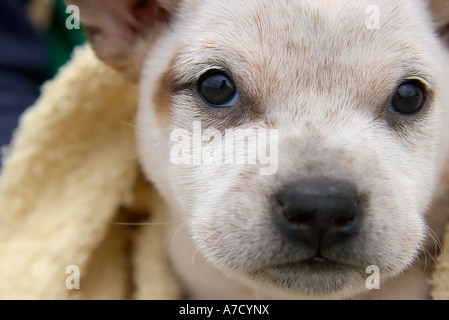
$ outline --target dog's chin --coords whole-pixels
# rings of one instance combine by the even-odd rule
[[[307,260],[296,262],[292,262],[281,264],[274,264],[243,272],[229,271],[227,273],[229,277],[234,279],[253,290],[259,296],[268,297],[272,299],[351,299],[366,291],[366,281],[369,275],[365,272],[365,268],[345,263],[333,261],[321,258],[313,258]]]

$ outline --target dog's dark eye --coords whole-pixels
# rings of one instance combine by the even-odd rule
[[[392,99],[391,104],[391,109],[396,112],[404,114],[412,114],[417,112],[424,106],[425,100],[425,92],[421,83],[417,81],[406,81],[401,84],[397,89]]]
[[[213,107],[227,107],[232,106],[235,102],[238,95],[235,87],[231,79],[224,73],[220,71],[206,73],[200,80],[198,84],[198,91],[203,100],[208,104]]]

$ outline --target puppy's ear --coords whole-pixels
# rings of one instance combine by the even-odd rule
[[[178,5],[181,0],[66,0],[66,5],[74,5],[78,7],[82,26],[88,40],[99,58],[122,73],[130,80],[134,82],[138,81],[139,75],[147,50],[163,29],[167,27]]]
[[[434,18],[438,31],[439,35],[440,35],[447,45],[449,45],[449,0],[427,0],[429,4],[431,11],[433,14]]]

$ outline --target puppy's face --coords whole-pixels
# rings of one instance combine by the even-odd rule
[[[415,259],[425,236],[424,214],[429,205],[446,156],[443,121],[447,113],[442,101],[449,101],[443,85],[447,80],[442,47],[437,39],[425,1],[342,1],[337,4],[329,1],[282,1],[260,0],[228,1],[185,1],[179,2],[169,25],[159,30],[142,67],[137,133],[141,163],[150,180],[154,182],[179,219],[187,222],[196,248],[208,262],[225,272],[228,276],[275,297],[301,297],[305,296],[348,297],[365,289],[366,267],[374,265],[380,269],[382,280],[404,271]],[[256,160],[242,163],[225,156],[240,148],[245,156]],[[227,145],[226,134],[231,132],[237,135]],[[210,162],[211,149],[216,157]],[[270,160],[262,163],[262,154]],[[243,139],[235,138],[243,133]]]

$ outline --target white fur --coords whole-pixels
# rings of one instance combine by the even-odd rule
[[[184,0],[166,7],[174,8],[170,25],[161,32],[147,53],[140,81],[140,105],[136,121],[140,160],[148,179],[154,183],[169,206],[168,221],[177,226],[167,232],[169,255],[191,298],[237,298],[258,297],[283,298],[427,297],[429,292],[423,291],[421,276],[404,276],[398,290],[391,279],[406,271],[419,257],[427,234],[426,214],[434,199],[448,159],[447,122],[449,114],[449,71],[447,50],[435,32],[437,28],[425,1],[421,0],[350,0],[346,1],[268,0]],[[348,180],[356,184],[358,191],[367,195],[368,199],[360,234],[348,246],[327,254],[334,258],[340,255],[351,258],[339,269],[319,273],[299,267],[293,271],[280,265],[305,258],[303,250],[286,243],[271,221],[272,194],[288,182],[317,176]],[[278,169],[276,175],[262,176],[255,165],[175,165],[170,159],[170,134],[176,129],[192,130],[193,121],[202,120],[204,128],[230,129],[258,128],[279,130]],[[209,110],[198,96],[195,85],[205,70],[224,67],[232,76],[242,99],[237,115]],[[432,93],[432,100],[425,117],[407,121],[388,110],[388,102],[402,79],[420,79]],[[170,106],[153,105],[167,70],[181,90],[170,92]],[[365,267],[376,264],[381,270],[382,287],[380,291],[367,292],[365,286]],[[379,29],[368,29],[366,7],[375,5],[379,8]],[[402,128],[395,127],[388,121],[394,121]],[[167,113],[162,117],[160,107]]]

